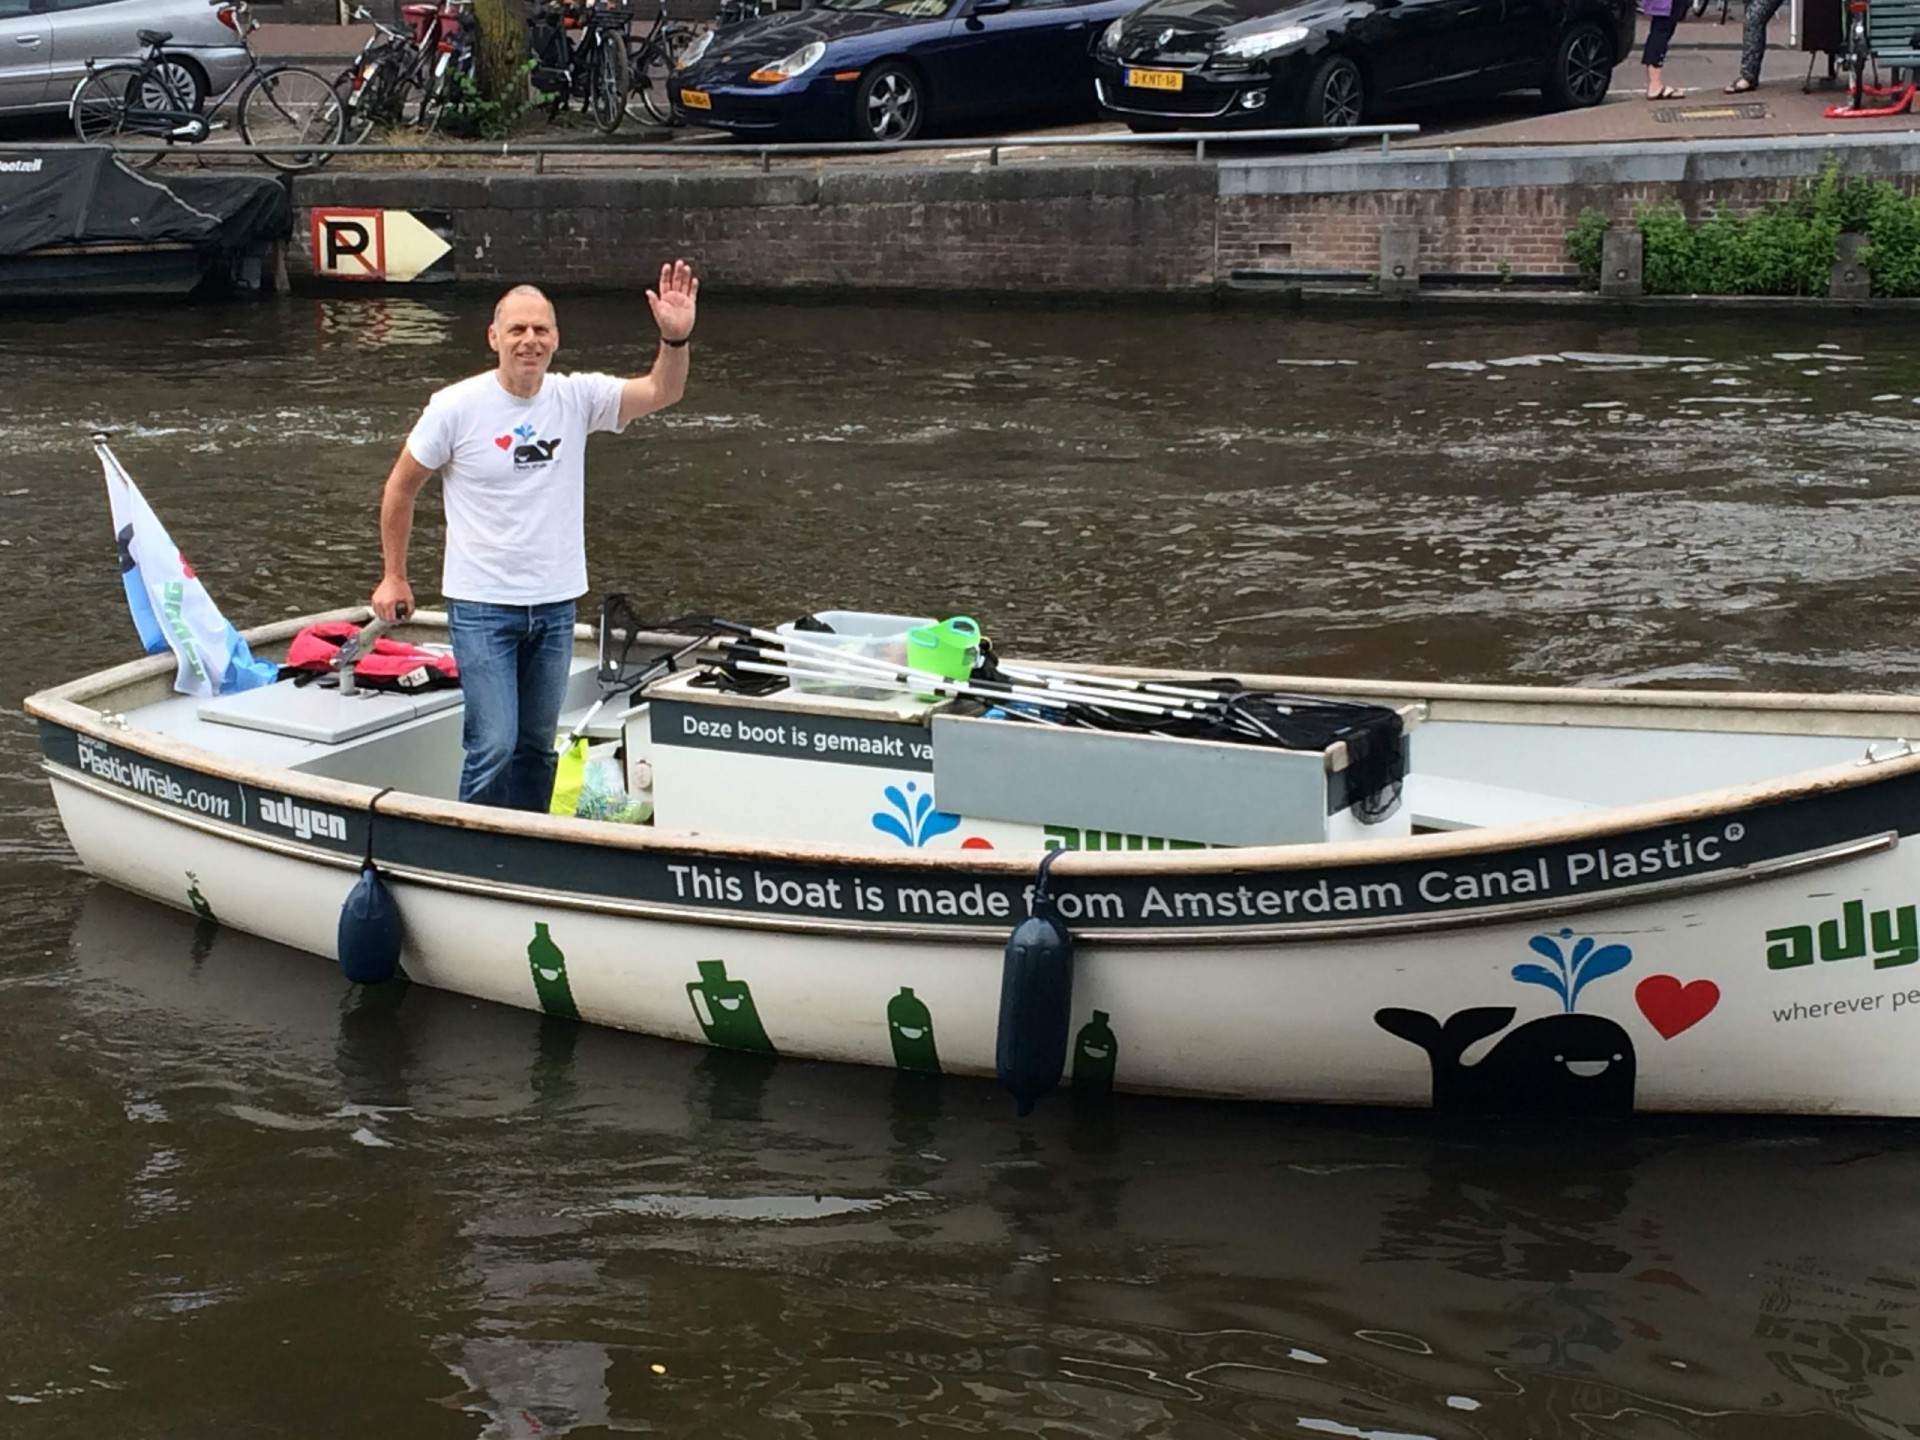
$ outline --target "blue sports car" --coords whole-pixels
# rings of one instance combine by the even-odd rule
[[[1016,114],[1093,107],[1093,43],[1108,24],[1136,7],[1141,0],[820,0],[806,10],[776,14],[706,33],[685,52],[670,85],[676,120],[748,135],[893,141],[915,138],[928,123],[977,122]]]

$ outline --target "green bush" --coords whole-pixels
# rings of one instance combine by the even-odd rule
[[[468,138],[505,139],[515,132],[530,113],[554,99],[549,93],[532,91],[530,81],[537,62],[529,57],[513,72],[506,94],[514,98],[502,101],[486,98],[474,76],[464,71],[453,71],[447,78],[452,81],[452,93],[441,119],[441,128],[452,134]]]
[[[1585,285],[1597,285],[1599,279],[1603,237],[1610,223],[1605,213],[1588,206],[1581,211],[1567,237],[1566,245],[1569,258],[1573,260]]]
[[[1657,205],[1637,211],[1635,221],[1643,236],[1643,279],[1648,294],[1761,295],[1825,295],[1841,232],[1855,232],[1868,237],[1863,256],[1876,295],[1920,295],[1920,197],[1908,197],[1888,181],[1845,178],[1831,163],[1818,178],[1785,200],[1743,215],[1717,212],[1690,223],[1677,205]],[[1598,282],[1602,238],[1610,222],[1601,212],[1590,208],[1581,211],[1567,237],[1567,251],[1587,284]]]
[[[1920,296],[1920,201],[1904,196],[1890,183],[1878,182],[1873,186],[1865,223],[1859,227],[1869,238],[1862,257],[1872,278],[1874,293],[1889,296]]]
[[[1696,271],[1693,230],[1678,206],[1668,205],[1644,209],[1636,218],[1643,235],[1643,285],[1647,292],[1656,294],[1683,292],[1691,288],[1686,282]]]

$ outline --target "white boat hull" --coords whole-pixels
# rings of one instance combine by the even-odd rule
[[[1805,816],[1728,805],[1724,815],[1569,841],[1528,834],[1408,860],[1395,848],[1370,865],[1355,846],[1295,857],[1267,851],[1158,858],[1140,874],[1113,864],[1065,883],[1075,935],[1069,1085],[1266,1100],[1421,1106],[1464,1112],[1615,1115],[1648,1110],[1920,1115],[1920,968],[1914,968],[1915,849],[1882,823],[1875,787],[1920,794],[1920,769],[1899,759],[1879,784],[1802,798]],[[837,1061],[977,1075],[994,1072],[1004,936],[1022,912],[1023,863],[1004,855],[927,874],[848,854],[740,856],[650,844],[602,850],[586,822],[533,820],[533,834],[436,817],[389,799],[373,820],[373,847],[405,921],[404,971],[413,980],[479,998],[664,1037]],[[318,956],[334,955],[340,909],[366,848],[365,818],[346,806],[276,797],[258,785],[146,757],[136,745],[76,734],[49,736],[50,773],[63,822],[84,865],[107,882]],[[1609,958],[1568,995],[1542,980],[1563,960]],[[634,878],[615,886],[577,872],[586,857]],[[1644,874],[1618,874],[1622,855],[1647,861]],[[1850,834],[1835,808],[1861,812]]]

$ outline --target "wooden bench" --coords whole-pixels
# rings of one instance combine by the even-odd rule
[[[1869,0],[1867,23],[1869,52],[1878,64],[1892,68],[1909,70],[1920,69],[1920,0]]]

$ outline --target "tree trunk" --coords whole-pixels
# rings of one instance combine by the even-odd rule
[[[528,91],[529,78],[522,70],[529,55],[525,0],[473,0],[476,25],[475,78],[482,98],[500,103],[507,114],[517,113]]]

